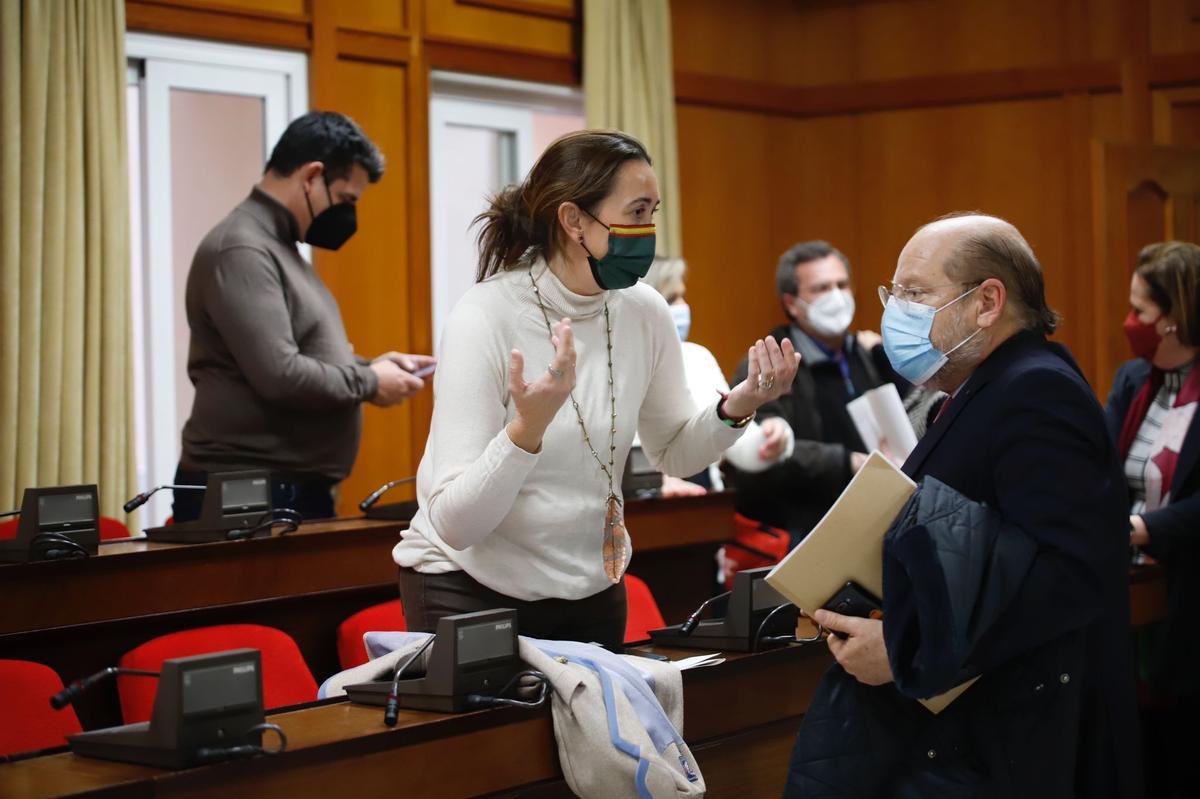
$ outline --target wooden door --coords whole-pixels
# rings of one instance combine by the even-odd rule
[[[1092,364],[1083,363],[1095,388],[1105,397],[1118,364],[1131,357],[1120,323],[1128,311],[1129,283],[1139,250],[1147,244],[1167,240],[1200,241],[1200,148],[1160,145],[1094,141],[1092,151],[1092,197],[1094,272],[1093,279],[1095,352]]]

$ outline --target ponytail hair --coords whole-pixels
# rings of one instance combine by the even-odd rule
[[[652,162],[645,148],[636,138],[618,131],[593,130],[569,133],[554,141],[538,160],[522,183],[507,187],[489,199],[489,207],[472,221],[481,226],[476,240],[480,251],[476,280],[482,281],[494,274],[515,268],[534,255],[548,259],[562,247],[563,232],[558,220],[558,210],[563,202],[572,202],[588,212],[611,193],[621,167],[629,160]]]

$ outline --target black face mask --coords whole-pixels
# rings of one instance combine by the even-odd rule
[[[355,204],[348,202],[333,204],[328,181],[324,179],[328,196],[331,204],[320,214],[314,216],[311,201],[306,191],[305,196],[312,220],[305,236],[305,242],[315,246],[331,250],[337,250],[356,232],[357,226]]]

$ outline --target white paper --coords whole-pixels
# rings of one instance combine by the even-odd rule
[[[721,657],[719,653],[712,653],[687,657],[670,662],[681,670],[716,665],[724,662],[725,658]]]
[[[867,452],[878,450],[881,433],[875,419],[875,415],[867,395],[865,393],[847,404],[846,408],[851,419],[854,424]]]
[[[878,449],[894,464],[902,465],[916,445],[917,441],[913,427],[894,384],[887,383],[869,391],[847,404],[847,410],[868,452]]]

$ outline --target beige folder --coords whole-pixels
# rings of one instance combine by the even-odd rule
[[[876,450],[814,529],[765,577],[768,583],[807,615],[822,607],[850,580],[878,597],[883,595],[882,572],[883,540],[892,523],[916,489],[916,483]],[[920,701],[930,712],[939,713],[971,685],[972,680],[958,686],[944,694]]]

